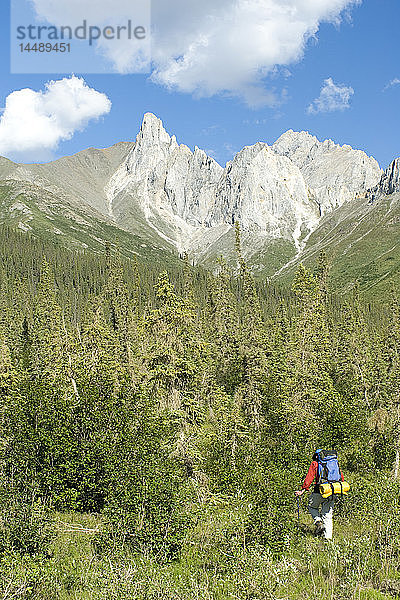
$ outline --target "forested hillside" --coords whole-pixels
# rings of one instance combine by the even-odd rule
[[[131,262],[106,247],[103,256],[65,250],[3,227],[0,231],[0,393],[1,397],[0,514],[0,598],[7,599],[195,599],[400,598],[400,495],[399,472],[400,432],[400,305],[395,288],[387,305],[365,303],[356,286],[348,297],[336,297],[329,284],[328,258],[322,253],[313,273],[300,266],[288,290],[253,279],[242,257],[240,230],[236,228],[237,273],[232,273],[221,260],[218,275],[194,268],[185,260],[165,273],[154,263]],[[301,507],[299,524],[293,491],[301,485],[316,446],[337,448],[342,469],[353,488],[335,516],[335,540],[327,545],[311,536],[310,519]]]

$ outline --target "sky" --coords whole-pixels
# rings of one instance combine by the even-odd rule
[[[287,129],[308,131],[322,140],[329,138],[340,144],[349,144],[374,156],[383,168],[400,155],[400,82],[399,43],[400,0],[218,0],[168,0],[153,0],[146,15],[139,16],[147,32],[145,48],[127,40],[109,44],[104,39],[94,43],[80,42],[81,58],[70,63],[59,55],[50,53],[46,72],[38,73],[41,56],[36,53],[29,68],[16,62],[19,41],[15,37],[15,14],[12,28],[9,0],[1,3],[0,70],[0,155],[21,162],[43,162],[75,153],[88,147],[107,147],[120,141],[135,140],[144,112],[153,112],[162,120],[167,131],[191,148],[199,146],[224,166],[244,146],[261,141],[271,144]],[[135,0],[30,0],[31,4],[30,22],[59,25],[64,22],[76,26],[84,18],[115,24],[118,14],[123,19],[129,17]],[[10,0],[24,12],[24,0]]]

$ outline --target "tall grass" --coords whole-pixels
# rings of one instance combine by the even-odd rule
[[[71,514],[55,515],[53,528],[57,535],[50,547],[50,558],[40,554],[29,556],[11,552],[3,554],[0,564],[0,599],[5,600],[29,599],[42,600],[318,600],[379,600],[400,598],[400,487],[385,476],[354,481],[352,495],[336,510],[333,542],[326,542],[313,536],[311,520],[303,505],[300,516],[300,523],[293,526],[286,553],[278,559],[266,548],[248,540],[245,533],[249,507],[233,502],[206,506],[200,519],[185,540],[180,559],[167,563],[159,563],[149,556],[131,554],[123,547],[107,553],[96,553],[96,530],[101,529],[102,523],[100,516]]]

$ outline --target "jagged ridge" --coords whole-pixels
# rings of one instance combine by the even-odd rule
[[[189,252],[193,258],[208,262],[231,245],[232,227],[236,220],[240,222],[245,236],[248,256],[256,267],[265,266],[265,260],[258,257],[278,242],[284,249],[271,266],[272,271],[282,267],[289,258],[294,258],[300,254],[310,236],[325,216],[344,204],[362,196],[380,183],[382,172],[377,162],[360,150],[354,150],[349,146],[339,146],[330,140],[323,142],[306,132],[287,131],[271,146],[261,142],[243,149],[224,168],[196,146],[194,152],[167,133],[160,119],[150,113],[146,113],[135,143],[123,143],[106,150],[90,149],[77,155],[43,165],[16,165],[4,159],[0,164],[0,172],[9,179],[24,181],[90,206],[115,225],[138,235],[146,234],[157,245]]]

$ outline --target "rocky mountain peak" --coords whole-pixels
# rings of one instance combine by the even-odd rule
[[[148,146],[166,144],[171,144],[171,137],[166,131],[161,120],[152,113],[146,113],[143,118],[142,124],[136,139],[136,143],[142,146]]]
[[[257,142],[256,144],[250,146],[246,146],[236,154],[232,160],[227,164],[227,167],[232,164],[236,162],[244,162],[248,163],[252,161],[257,155],[263,152],[271,152],[271,148],[265,143],[261,142]]]
[[[146,113],[134,143],[120,144],[102,151],[92,149],[52,163],[27,167],[0,160],[0,175],[31,184],[79,203],[88,204],[116,225],[131,232],[153,236],[175,249],[192,252],[194,256],[204,256],[214,252],[219,254],[225,243],[231,247],[232,225],[239,221],[251,248],[259,248],[272,243],[283,245],[286,258],[300,253],[310,235],[318,226],[323,216],[381,183],[383,190],[394,190],[400,188],[399,165],[396,161],[383,177],[377,161],[351,146],[340,146],[331,140],[321,141],[306,131],[287,131],[271,146],[261,142],[242,148],[224,168],[197,146],[193,151],[168,134],[160,119],[152,113]]]
[[[243,229],[271,239],[286,239],[300,251],[306,238],[317,226],[321,216],[366,191],[371,183],[376,184],[380,180],[381,172],[375,160],[349,146],[340,146],[329,140],[322,142],[306,131],[297,132],[290,130],[285,133],[271,147],[262,142],[244,148],[223,168],[202,150],[196,147],[193,153],[186,145],[178,145],[175,136],[168,135],[161,120],[151,113],[146,113],[134,146],[106,187],[111,216],[122,223],[134,205],[143,214],[147,222],[180,249],[190,247],[194,235],[198,240],[202,230],[231,226],[238,220]]]
[[[307,132],[296,132],[290,129],[280,137],[272,146],[274,152],[288,158],[299,167],[319,206],[322,215],[365,193],[367,189],[374,186],[379,182],[382,172],[376,160],[360,150],[356,150],[348,145],[341,146],[329,139],[322,142]]]
[[[274,239],[281,238],[291,241],[300,250],[301,238],[308,234],[315,225],[319,218],[317,206],[314,200],[310,197],[308,187],[298,167],[287,157],[278,155],[266,144],[260,142],[254,145],[246,147],[241,151],[227,164],[216,191],[216,199],[208,218],[208,225],[229,224],[239,221],[244,230],[254,231]]]
[[[212,196],[212,190],[216,185],[223,171],[222,167],[197,147],[193,153],[186,145],[177,143],[175,136],[170,136],[165,130],[161,120],[151,113],[146,113],[134,146],[125,161],[114,174],[106,188],[107,196],[109,200],[109,214],[119,221],[126,220],[126,215],[131,212],[133,207],[141,212],[149,225],[161,232],[162,236],[181,250],[194,228],[202,226],[209,209],[208,205]]]
[[[367,157],[363,151],[355,150],[349,145],[345,144],[341,146],[333,141],[332,139],[328,139],[321,141],[315,136],[306,131],[295,131],[291,129],[281,135],[272,146],[273,150],[279,154],[287,155],[292,160],[297,163],[304,163],[297,166],[301,167],[319,154],[335,151],[341,151],[341,153],[351,152],[356,153],[360,152]]]
[[[291,129],[281,135],[275,142],[272,147],[274,151],[281,155],[287,156],[292,160],[296,159],[298,163],[303,159],[310,154],[312,148],[319,145],[320,143],[316,137],[305,131],[297,132]]]
[[[375,187],[368,191],[368,197],[373,200],[376,196],[383,195],[390,195],[397,192],[400,192],[400,158],[396,158],[398,159],[394,159],[387,169],[383,173],[380,181]]]

